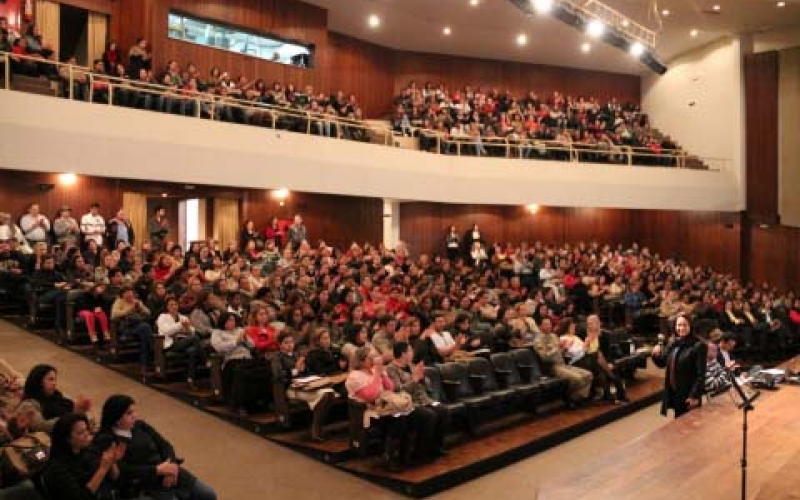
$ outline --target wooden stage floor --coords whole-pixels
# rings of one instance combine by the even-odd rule
[[[741,479],[742,415],[731,398],[724,394],[715,398],[700,409],[612,451],[585,466],[542,484],[537,500],[732,500],[740,498]],[[797,411],[800,406],[800,386],[783,384],[775,391],[764,391],[754,404],[755,410],[748,415],[748,500],[777,500],[800,499],[800,482],[797,475],[800,468],[800,421]],[[800,361],[794,360],[795,365],[800,369]]]

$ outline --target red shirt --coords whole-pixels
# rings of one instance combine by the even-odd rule
[[[254,325],[252,326],[248,326],[245,330],[246,335],[247,335],[257,351],[261,353],[279,351],[279,345],[277,341],[277,331],[270,326],[264,327],[259,327]]]

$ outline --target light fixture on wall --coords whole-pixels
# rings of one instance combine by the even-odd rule
[[[283,187],[275,190],[271,192],[271,196],[278,201],[280,206],[283,207],[288,196],[289,198],[290,192],[288,188]]]
[[[63,173],[58,175],[58,181],[60,185],[65,186],[72,186],[77,182],[77,178],[76,174],[72,173]]]
[[[540,206],[537,204],[530,204],[526,205],[526,210],[531,214],[536,214],[540,210]]]

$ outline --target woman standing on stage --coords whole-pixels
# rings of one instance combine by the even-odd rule
[[[707,346],[705,342],[691,334],[691,328],[688,318],[680,314],[675,321],[675,335],[665,348],[661,343],[653,349],[652,356],[654,362],[658,367],[666,368],[665,377],[665,387],[663,395],[661,414],[666,415],[669,408],[673,409],[676,418],[701,405],[701,399],[704,392]]]

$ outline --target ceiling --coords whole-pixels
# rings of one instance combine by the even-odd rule
[[[329,9],[329,30],[395,49],[564,66],[636,74],[647,73],[646,67],[625,53],[545,15],[527,17],[508,0],[478,0],[478,6],[470,6],[470,0],[302,0]],[[602,0],[605,4],[658,33],[656,51],[658,59],[667,63],[676,56],[724,36],[746,33],[761,33],[777,29],[800,28],[800,0],[785,0],[785,7],[778,9],[776,0]],[[373,14],[380,17],[381,23],[377,29],[369,28],[367,20]],[[521,32],[527,35],[527,45],[517,46],[516,39]],[[669,9],[669,15],[660,17],[660,26],[654,13]],[[583,53],[579,47],[588,41],[591,45],[590,53]],[[451,29],[449,37],[442,34],[445,25]],[[721,5],[718,13],[711,10],[714,3]],[[696,37],[689,36],[692,29],[699,30]]]

